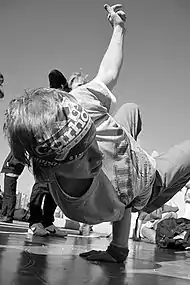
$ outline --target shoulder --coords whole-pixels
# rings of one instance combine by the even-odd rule
[[[82,104],[86,104],[91,102],[94,105],[101,105],[101,106],[106,108],[108,113],[111,110],[113,110],[116,104],[116,98],[113,94],[107,87],[104,83],[99,80],[96,78],[86,84],[79,87],[71,91],[71,94]]]

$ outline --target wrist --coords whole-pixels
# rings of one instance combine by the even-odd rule
[[[126,259],[128,255],[129,251],[128,247],[121,247],[116,245],[112,243],[108,246],[108,247],[106,251],[107,251],[107,253],[113,257],[118,263],[124,262]]]
[[[124,25],[120,25],[118,24],[114,26],[113,27],[113,28],[115,32],[124,33],[126,32],[126,27]]]

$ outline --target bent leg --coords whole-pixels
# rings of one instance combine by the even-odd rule
[[[51,194],[49,193],[48,192],[45,196],[44,203],[43,214],[42,221],[42,225],[43,223],[44,227],[47,227],[53,224],[54,220],[54,213],[57,206],[57,205],[54,200]],[[48,185],[47,186],[48,188]]]
[[[135,103],[127,103],[123,105],[122,105],[115,115],[114,117],[118,123],[126,129],[131,135],[136,141],[137,139],[137,138],[142,129],[142,122],[139,108],[138,107]]]
[[[151,198],[146,206],[143,210],[149,213],[159,208],[168,201],[179,191],[186,185],[190,178],[190,141],[187,141],[175,146],[165,153],[155,158],[156,162],[157,173],[159,174],[159,179],[157,178],[154,183]]]
[[[42,202],[43,198],[46,193],[44,190],[44,185],[45,184],[36,182],[33,186],[32,188],[32,192],[31,194],[29,207],[30,211],[30,216],[29,220],[30,226],[33,224],[37,223],[41,223],[42,221]]]

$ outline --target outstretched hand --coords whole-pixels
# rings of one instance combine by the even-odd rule
[[[127,17],[125,12],[123,11],[122,6],[121,4],[116,4],[112,6],[105,4],[104,7],[108,14],[108,19],[109,21],[113,27],[119,26],[124,27],[126,22]]]
[[[83,253],[79,254],[79,256],[89,261],[94,261],[111,262],[116,263],[117,261],[106,251],[102,251],[93,250]]]

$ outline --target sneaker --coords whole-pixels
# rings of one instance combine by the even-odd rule
[[[63,237],[68,235],[66,234],[68,233],[66,233],[63,231],[62,231],[53,224],[49,226],[44,229],[50,233],[48,234],[58,235],[59,236],[63,236]]]
[[[1,216],[0,218],[0,222],[5,223],[13,223],[13,219],[10,217],[5,216]]]
[[[42,224],[43,223],[35,223],[31,225],[28,231],[28,233],[32,233],[34,235],[44,237],[44,236],[48,236],[49,234],[49,233],[44,227]]]

